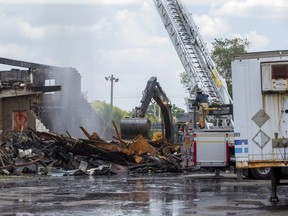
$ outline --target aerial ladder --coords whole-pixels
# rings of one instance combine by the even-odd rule
[[[214,63],[191,15],[182,0],[154,0],[155,5],[177,53],[185,70],[186,74],[189,79],[189,86],[190,100],[194,98],[198,88],[201,88],[204,93],[209,95],[209,103],[215,105],[214,107],[208,106],[209,113],[206,119],[206,128],[200,130],[197,126],[197,109],[188,103],[188,118],[183,118],[184,122],[188,123],[188,129],[193,147],[193,160],[195,166],[221,168],[231,166],[234,152],[233,138],[234,134],[233,130],[232,109],[232,100],[228,92],[226,81],[220,76]]]
[[[194,95],[198,87],[201,88],[205,93],[209,95],[210,101],[220,104],[232,104],[232,100],[228,92],[225,80],[220,76],[212,59],[195,23],[194,22],[191,15],[182,0],[154,0],[154,2],[172,42],[182,63],[190,82],[190,95]]]

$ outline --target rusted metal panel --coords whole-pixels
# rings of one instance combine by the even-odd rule
[[[288,167],[288,161],[253,161],[245,162],[241,161],[236,164],[236,168],[240,169],[253,168],[257,168],[274,167]]]
[[[140,154],[145,153],[155,154],[156,152],[155,148],[150,145],[145,139],[142,135],[137,136],[134,140],[133,140],[131,144],[129,144],[129,148],[135,152]]]

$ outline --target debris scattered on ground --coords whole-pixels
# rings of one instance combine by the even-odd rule
[[[61,135],[49,132],[37,132],[32,130],[19,132],[13,132],[0,144],[0,174],[5,175],[14,175],[26,173],[30,174],[55,175],[109,175],[122,173],[126,173],[175,172],[182,172],[180,164],[181,160],[178,153],[180,148],[162,140],[152,141],[146,139],[140,135],[129,141],[122,140],[119,136],[109,142],[104,140],[94,131],[91,135],[82,127],[80,127],[88,139],[77,139],[70,136],[67,131],[68,136]]]

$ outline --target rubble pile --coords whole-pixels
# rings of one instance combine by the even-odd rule
[[[154,141],[146,140],[143,136],[139,135],[132,140],[128,141],[124,141],[119,137],[115,137],[112,141],[108,142],[100,138],[98,134],[94,131],[91,136],[83,127],[80,127],[88,139],[77,139],[70,136],[68,132],[66,136],[48,132],[38,132],[31,130],[23,132],[14,132],[0,144],[0,174],[5,175],[11,175],[27,173],[32,174],[41,174],[48,175],[52,173],[62,175],[104,175],[117,174],[125,172],[129,174],[133,173],[168,172],[182,172],[180,164],[181,160],[178,153],[179,149],[168,143],[163,140]]]

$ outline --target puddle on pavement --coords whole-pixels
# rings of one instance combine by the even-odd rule
[[[238,182],[232,178],[228,179],[196,178],[181,175],[171,176],[158,176],[157,178],[149,176],[132,177],[128,176],[119,178],[113,177],[39,177],[24,179],[20,178],[0,181],[0,207],[2,212],[6,214],[23,214],[37,215],[41,214],[58,215],[68,215],[72,213],[75,215],[143,215],[190,215],[194,214],[207,215],[231,215],[245,212],[254,214],[273,211],[279,209],[288,210],[283,207],[288,205],[288,188],[280,188],[279,193],[280,202],[277,206],[273,206],[268,200],[270,193],[270,181],[254,181]]]

